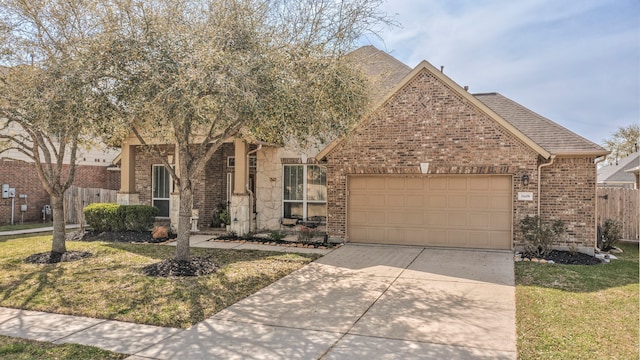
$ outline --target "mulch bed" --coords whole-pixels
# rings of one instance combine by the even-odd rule
[[[164,277],[179,276],[183,277],[188,276],[201,276],[210,274],[215,272],[219,267],[206,258],[194,256],[190,261],[179,261],[173,258],[164,260],[160,262],[148,265],[143,268],[144,274],[150,276]]]
[[[90,257],[93,255],[89,252],[81,251],[66,251],[65,253],[49,252],[33,254],[27,257],[24,261],[25,263],[38,264],[50,264],[64,262],[68,262],[75,261]]]
[[[89,230],[84,232],[80,231],[67,234],[67,240],[80,241],[97,241],[116,242],[139,243],[162,243],[176,237],[153,239],[151,232],[124,231],[118,232],[115,231],[101,232]]]
[[[550,254],[544,257],[545,260],[553,260],[556,264],[575,265],[597,265],[603,262],[599,259],[594,257],[586,254],[575,252],[577,253],[572,253],[568,251],[563,251],[553,250]],[[530,259],[532,257],[524,256]]]

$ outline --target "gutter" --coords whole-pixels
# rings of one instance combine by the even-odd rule
[[[246,153],[246,182],[245,187],[250,196],[249,197],[249,232],[253,231],[252,230],[252,226],[253,210],[254,194],[251,190],[249,185],[250,161],[250,155],[254,154],[262,148],[263,144],[259,144],[257,148]]]
[[[538,167],[538,173],[537,194],[537,198],[538,202],[537,207],[537,214],[539,221],[541,221],[541,217],[540,219],[541,213],[541,171],[542,167],[544,167],[549,166],[553,164],[556,157],[556,155],[551,155],[550,157],[550,161],[547,163],[540,164]]]

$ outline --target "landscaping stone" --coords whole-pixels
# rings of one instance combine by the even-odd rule
[[[163,226],[159,226],[155,228],[152,233],[152,238],[155,239],[164,239],[169,237],[169,232],[167,228]]]

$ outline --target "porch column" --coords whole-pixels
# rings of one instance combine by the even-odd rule
[[[123,205],[135,205],[139,204],[139,194],[135,192],[135,166],[136,148],[127,141],[124,141],[121,150],[121,185],[120,190],[117,194],[117,203]]]
[[[249,203],[249,195],[246,190],[246,185],[248,177],[247,170],[246,157],[248,146],[243,139],[238,138],[234,140],[235,157],[234,178],[233,190],[230,209],[231,231],[235,232],[239,235],[246,235],[249,231],[249,218],[250,214]]]

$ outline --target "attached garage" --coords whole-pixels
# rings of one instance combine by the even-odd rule
[[[348,178],[347,239],[351,242],[409,245],[494,249],[510,249],[512,241],[512,177],[475,175],[468,176],[372,175],[354,176]]]
[[[526,244],[519,228],[522,218],[538,215],[543,221],[562,220],[568,232],[555,246],[577,247],[580,252],[593,253],[596,235],[595,158],[608,154],[604,149],[523,106],[497,93],[471,94],[425,60],[412,69],[384,52],[371,47],[363,47],[350,54],[370,78],[374,108],[346,136],[333,142],[312,159],[327,168],[327,234],[332,241],[487,249],[518,249]]]

